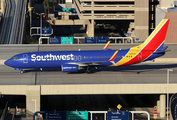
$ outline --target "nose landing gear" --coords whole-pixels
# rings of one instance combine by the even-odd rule
[[[22,74],[26,71],[23,70],[21,70],[20,73]]]

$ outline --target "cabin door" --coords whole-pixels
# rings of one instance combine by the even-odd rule
[[[23,56],[23,63],[28,63],[28,56],[29,55],[25,54]]]

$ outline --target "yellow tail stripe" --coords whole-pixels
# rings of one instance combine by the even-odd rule
[[[135,57],[136,55],[137,57],[137,55],[148,43],[154,36],[159,30],[162,26],[167,20],[168,19],[163,19],[162,21],[151,34],[146,40],[143,44],[136,46],[131,48],[127,54],[126,53],[125,57],[116,63],[117,66],[121,65],[129,61]],[[133,53],[135,54],[132,54]]]

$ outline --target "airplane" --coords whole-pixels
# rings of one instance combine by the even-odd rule
[[[161,22],[145,41],[141,44],[137,46],[131,48],[125,49],[120,49],[114,50],[108,49],[109,46],[111,41],[108,41],[108,42],[103,49],[104,50],[89,50],[67,51],[48,51],[30,52],[18,54],[9,59],[4,62],[5,65],[12,67],[16,70],[20,70],[22,74],[23,73],[25,72],[24,69],[36,68],[40,68],[42,71],[42,68],[46,68],[61,67],[61,71],[64,72],[79,72],[80,69],[85,69],[85,73],[89,73],[93,72],[89,68],[96,67],[104,67],[104,66],[108,67],[125,66],[147,61],[151,61],[158,57],[163,56],[165,53],[168,46],[164,46],[165,39],[168,27],[169,21],[171,20],[167,19],[163,19]]]

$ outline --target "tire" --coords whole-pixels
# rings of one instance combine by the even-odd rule
[[[24,70],[21,70],[20,73],[23,74],[24,72]]]
[[[87,74],[90,74],[91,72],[90,68],[89,70],[88,68],[86,71]]]

